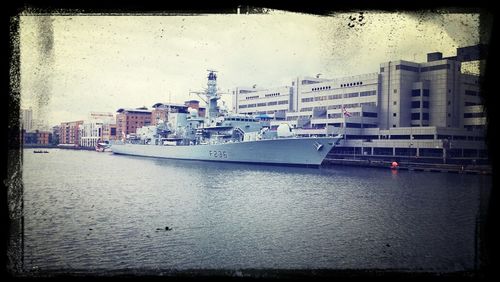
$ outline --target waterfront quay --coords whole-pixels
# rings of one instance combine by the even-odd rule
[[[333,155],[324,159],[323,165],[326,166],[336,166],[334,165],[348,166],[387,168],[402,170],[416,171],[435,172],[455,173],[472,174],[492,174],[492,169],[490,165],[465,164],[446,164],[418,162],[418,160],[412,159],[398,158],[397,166],[393,167],[393,161],[387,160],[386,156],[370,156],[372,157],[360,156],[355,158],[349,155],[342,158]],[[472,163],[474,160],[468,160]]]

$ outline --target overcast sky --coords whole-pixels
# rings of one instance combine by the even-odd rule
[[[181,102],[198,97],[188,90],[199,91],[206,87],[206,69],[218,70],[218,86],[224,93],[237,86],[277,87],[290,84],[294,77],[321,74],[322,79],[377,72],[381,62],[401,59],[419,62],[426,61],[426,53],[440,51],[445,56],[455,55],[456,48],[479,43],[479,16],[475,14],[417,14],[365,12],[361,18],[359,13],[335,13],[328,17],[277,11],[264,15],[245,15],[151,16],[45,16],[22,15],[20,20],[21,108],[33,108],[35,118],[50,126],[66,121],[86,119],[90,111],[114,112],[121,107],[149,107],[158,102]],[[230,109],[229,93],[224,99]]]

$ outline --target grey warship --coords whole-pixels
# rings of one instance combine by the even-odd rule
[[[218,106],[219,95],[217,89],[217,78],[216,71],[209,69],[207,88],[203,93],[206,97],[207,111],[205,117],[200,117],[196,109],[188,109],[188,113],[169,113],[168,122],[162,121],[156,126],[147,126],[139,129],[135,140],[127,140],[114,142],[111,146],[112,153],[118,154],[160,158],[209,161],[300,166],[318,167],[332,148],[342,139],[342,134],[334,137],[296,137],[287,123],[282,123],[274,130],[269,127],[258,118],[253,116],[230,113]]]

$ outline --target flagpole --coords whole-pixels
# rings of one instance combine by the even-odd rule
[[[344,122],[343,123],[343,132],[344,142],[346,139],[346,111],[344,106],[342,106],[342,114]]]

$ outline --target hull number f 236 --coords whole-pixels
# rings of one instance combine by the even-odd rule
[[[210,157],[222,159],[227,159],[228,156],[226,151],[210,150],[209,153]]]

